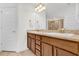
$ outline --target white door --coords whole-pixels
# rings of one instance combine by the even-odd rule
[[[11,51],[16,51],[16,45],[17,45],[16,41],[17,43],[16,34],[17,23],[16,16],[16,8],[3,8],[2,11],[3,9],[2,16],[2,48],[1,46],[2,50]]]

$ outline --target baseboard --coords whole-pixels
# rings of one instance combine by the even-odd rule
[[[29,48],[27,48],[22,50],[17,50],[16,53],[20,53],[25,51]]]

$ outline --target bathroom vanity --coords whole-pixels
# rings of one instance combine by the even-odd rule
[[[40,56],[78,56],[79,54],[79,35],[67,33],[60,33],[56,32],[58,33],[54,32],[50,32],[36,31],[28,31],[27,36],[28,37],[27,41],[27,45],[28,47],[35,55]]]

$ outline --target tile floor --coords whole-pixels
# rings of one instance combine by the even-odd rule
[[[0,56],[35,56],[28,48],[26,51],[20,52],[19,53],[13,52],[5,52],[7,51],[3,52],[0,52]]]

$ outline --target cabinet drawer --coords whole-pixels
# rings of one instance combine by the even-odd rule
[[[38,40],[36,40],[36,44],[40,45],[42,43]]]
[[[39,40],[40,40],[40,36],[38,35],[36,35],[36,39]]]
[[[29,37],[34,38],[35,38],[35,35],[33,34],[28,34]]]
[[[50,45],[51,38],[46,37],[42,37],[42,42],[49,43]]]
[[[39,53],[41,52],[36,49],[36,55],[38,56],[42,55]]]
[[[36,45],[36,49],[40,50],[40,46],[38,45]]]
[[[78,53],[78,44],[74,42],[68,41],[57,39],[53,39],[53,41],[51,41],[51,44],[55,46],[59,47],[66,50],[70,51],[74,53]]]

